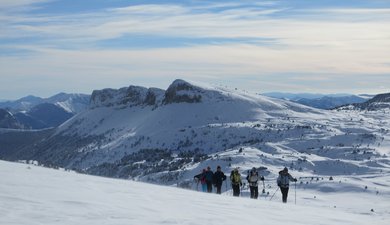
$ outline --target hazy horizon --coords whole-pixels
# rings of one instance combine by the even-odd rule
[[[355,96],[364,95],[371,95],[384,94],[382,93],[360,93],[356,94],[352,93],[330,93],[308,92],[293,92],[275,91],[272,91],[268,92],[249,92],[255,94],[269,95],[273,94],[294,95],[311,95],[332,96],[342,96],[357,95]],[[27,97],[31,97],[31,96],[35,97],[44,98],[43,99],[52,97],[58,94],[77,94],[92,95],[92,90],[90,93],[72,92],[59,91],[52,94],[41,96],[42,95],[29,94],[17,97],[12,99],[0,98],[0,102],[10,101],[14,101]],[[221,86],[226,87],[232,90],[236,88],[234,86],[230,86],[214,84],[217,86]],[[116,87],[117,88],[107,87],[108,88],[117,89],[125,87],[128,87],[129,85],[128,86]],[[153,86],[144,86],[147,88],[156,88]],[[165,90],[169,87],[161,88],[161,89]],[[134,84],[130,84],[136,86],[141,86]],[[242,90],[248,91],[244,89],[243,89],[239,89]],[[99,89],[95,89],[93,90],[97,90]]]

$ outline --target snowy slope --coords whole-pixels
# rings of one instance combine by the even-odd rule
[[[0,161],[0,175],[2,179],[0,186],[0,224],[27,224],[31,225],[46,224],[68,225],[73,224],[94,225],[147,224],[221,224],[225,225],[234,224],[272,224],[276,225],[293,224],[330,224],[347,225],[388,224],[390,217],[390,212],[388,207],[389,191],[377,195],[370,192],[360,193],[346,187],[346,191],[336,186],[336,192],[331,194],[319,193],[309,190],[298,188],[296,205],[291,201],[293,195],[291,190],[289,204],[280,203],[279,192],[271,202],[267,197],[254,200],[244,197],[238,198],[230,196],[228,191],[219,196],[215,194],[208,194],[171,187],[158,186],[130,181],[96,177],[38,167],[37,166]],[[390,186],[389,174],[381,180],[383,185]]]
[[[68,112],[71,113],[76,114],[88,108],[90,97],[90,95],[82,94],[74,94],[60,93],[46,99],[45,100],[46,102],[54,104],[62,108]]]
[[[69,153],[64,148],[74,149],[75,156],[67,159],[60,158],[51,160],[72,165],[84,168],[108,161],[120,160],[123,156],[144,149],[167,149],[175,151],[192,151],[197,149],[202,152],[214,152],[233,147],[244,141],[250,141],[258,136],[265,127],[261,129],[252,129],[258,123],[264,124],[276,117],[285,119],[305,116],[313,118],[326,116],[323,112],[307,107],[281,100],[272,100],[266,97],[261,97],[241,92],[206,86],[197,86],[177,79],[168,89],[166,93],[153,90],[155,102],[146,101],[151,91],[132,86],[125,90],[104,90],[93,94],[91,98],[91,108],[77,115],[59,127],[50,144],[42,143],[38,150],[42,159],[42,155],[58,152],[58,157],[64,152]],[[202,96],[200,102],[195,102],[198,96]],[[233,136],[229,141],[227,138],[229,134]],[[81,156],[83,165],[79,165]],[[246,136],[244,139],[239,136]],[[78,141],[83,143],[73,143]]]

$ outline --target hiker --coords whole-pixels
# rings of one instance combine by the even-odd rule
[[[297,180],[297,179],[292,177],[288,172],[288,170],[286,167],[281,171],[279,172],[279,176],[277,179],[277,184],[279,187],[281,191],[282,195],[282,199],[283,203],[287,203],[287,199],[289,188],[289,181],[293,181],[296,182]]]
[[[230,178],[232,186],[233,192],[233,196],[237,196],[237,198],[240,194],[240,186],[242,186],[241,177],[240,173],[238,172],[238,168],[235,168],[231,173]]]
[[[212,172],[210,167],[208,165],[207,170],[205,173],[205,177],[207,188],[207,192],[210,193],[212,192],[212,188],[214,173]]]
[[[217,190],[216,192],[217,194],[221,194],[221,189],[223,181],[227,180],[226,179],[226,175],[221,171],[221,168],[218,164],[217,169],[217,170],[214,174],[213,180]]]
[[[259,177],[258,173],[255,167],[253,167],[251,171],[248,174],[247,178],[246,178],[249,184],[250,190],[250,197],[254,199],[257,199],[258,197],[258,181],[259,179],[263,181],[264,179],[264,177]]]
[[[202,192],[206,192],[207,190],[207,186],[205,177],[206,169],[203,169],[200,174],[194,176],[194,179],[197,180],[197,183],[201,182],[199,183],[201,183],[202,191]]]

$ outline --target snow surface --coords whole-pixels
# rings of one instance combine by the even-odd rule
[[[221,195],[203,193],[171,187],[154,185],[125,180],[113,179],[78,174],[70,171],[47,169],[38,166],[0,161],[0,224],[27,224],[31,225],[50,224],[66,225],[75,224],[91,225],[150,224],[221,224],[225,225],[234,224],[272,224],[276,225],[295,224],[340,224],[369,225],[389,224],[390,220],[389,197],[390,176],[367,178],[367,182],[375,180],[386,187],[387,192],[376,194],[369,192],[358,192],[345,186],[333,186],[336,190],[331,193],[300,189],[297,190],[297,205],[294,204],[294,193],[291,187],[289,197],[289,203],[285,204],[280,202],[280,192],[276,193],[271,202],[268,197],[255,200],[244,197],[237,198],[230,196],[230,192],[226,192]]]

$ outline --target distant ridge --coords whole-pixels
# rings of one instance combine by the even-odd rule
[[[350,107],[352,106],[354,109],[363,110],[367,110],[371,111],[373,110],[390,109],[390,93],[382,93],[384,94],[379,94],[375,96],[371,99],[365,102],[358,104],[352,104]],[[348,108],[348,106],[344,106],[343,108]]]
[[[273,92],[269,93],[264,93],[264,95],[271,97],[288,100],[302,104],[308,106],[321,109],[331,109],[336,108],[340,106],[351,104],[364,102],[368,99],[370,99],[370,95],[366,95],[360,96],[362,95],[339,94],[322,94],[300,93],[296,94],[292,93]]]
[[[41,129],[58,126],[74,115],[84,110],[89,106],[90,100],[90,95],[80,94],[74,94],[60,93],[48,98],[42,98],[30,95],[14,101],[0,102],[0,107],[12,114],[19,125],[17,126],[9,124],[3,124],[3,128],[26,129]]]

